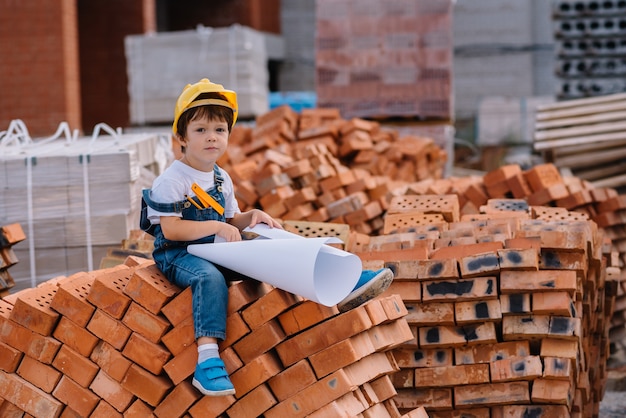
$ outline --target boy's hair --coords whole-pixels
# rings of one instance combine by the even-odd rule
[[[233,110],[224,106],[216,105],[201,105],[203,106],[193,107],[183,112],[177,122],[177,132],[183,137],[185,137],[187,128],[190,122],[197,119],[205,117],[209,120],[223,120],[228,124],[229,135],[233,124]],[[218,99],[227,100],[224,96],[218,93],[202,93],[193,101],[207,99]],[[185,154],[186,147],[181,144],[181,152]]]

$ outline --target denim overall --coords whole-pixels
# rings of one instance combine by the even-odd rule
[[[193,241],[171,241],[166,239],[163,234],[160,225],[156,225],[154,231],[155,238],[153,256],[156,265],[171,282],[182,288],[191,287],[192,295],[192,305],[195,335],[196,339],[200,337],[212,337],[224,340],[225,336],[228,295],[228,286],[223,273],[224,269],[204,259],[187,253],[187,245],[194,244],[214,243],[215,235],[209,236]],[[145,189],[142,194],[146,204],[156,210],[164,212],[182,212],[183,219],[200,221],[211,220],[226,222],[225,216],[219,214],[212,208],[198,209],[187,200],[171,203],[159,203],[150,199],[150,189]],[[222,184],[224,180],[218,167],[214,166],[215,188],[206,191],[224,208],[225,200],[222,191]],[[198,199],[193,199],[202,206]]]

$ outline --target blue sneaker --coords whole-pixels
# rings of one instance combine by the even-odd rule
[[[337,305],[340,312],[345,312],[356,307],[381,294],[389,287],[395,276],[390,268],[384,268],[376,271],[370,270],[364,270],[361,275],[353,291]]]
[[[203,395],[213,396],[235,395],[235,390],[229,378],[222,359],[218,358],[210,358],[201,363],[196,366],[194,377],[192,381],[193,386],[197,388]]]

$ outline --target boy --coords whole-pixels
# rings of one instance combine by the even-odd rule
[[[236,93],[204,78],[197,83],[186,86],[177,101],[174,114],[173,133],[181,145],[182,157],[165,170],[154,182],[151,190],[144,190],[143,196],[147,206],[147,216],[151,225],[142,224],[142,230],[150,227],[155,238],[153,256],[157,266],[170,281],[182,288],[191,286],[194,327],[198,348],[198,362],[192,383],[204,395],[214,396],[231,395],[236,393],[219,355],[218,340],[225,340],[228,295],[227,270],[204,259],[189,254],[186,249],[189,244],[213,243],[216,234],[228,241],[240,241],[242,229],[262,222],[273,228],[282,228],[281,223],[257,208],[241,213],[236,200],[232,181],[228,173],[216,165],[216,161],[226,152],[229,136],[237,118],[238,109]],[[383,292],[393,280],[393,273],[388,268],[377,271],[364,270],[352,293],[338,305],[341,312],[355,307]],[[191,191],[195,182],[215,200],[208,207]]]

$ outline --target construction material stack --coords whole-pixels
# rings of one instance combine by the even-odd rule
[[[571,99],[612,94],[626,91],[626,82],[623,77],[626,72],[626,5],[620,0],[552,0],[553,12],[552,16],[556,46],[557,75],[560,79],[560,86],[557,96],[561,99]]]
[[[0,223],[7,225],[19,223],[28,238],[12,247],[20,262],[11,269],[17,290],[35,286],[54,277],[93,269],[106,253],[107,247],[119,244],[138,223],[141,189],[151,182],[155,175],[152,171],[158,163],[158,154],[165,152],[157,134],[123,134],[112,131],[111,135],[105,134],[86,137],[23,140],[6,136],[0,145],[0,183],[4,185],[0,192]]]

